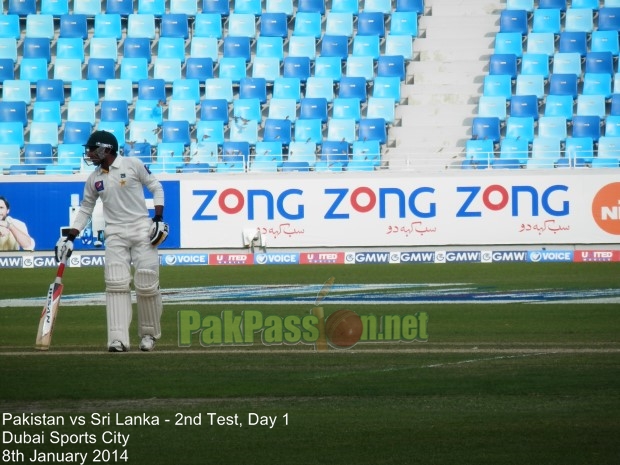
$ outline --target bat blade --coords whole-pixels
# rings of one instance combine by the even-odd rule
[[[63,289],[63,285],[60,279],[63,270],[59,268],[59,275],[54,283],[52,283],[49,287],[45,305],[40,318],[35,345],[36,349],[41,351],[48,350],[50,346],[55,322],[59,307]]]

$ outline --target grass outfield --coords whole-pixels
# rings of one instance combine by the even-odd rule
[[[161,281],[166,301],[162,337],[153,353],[139,353],[133,326],[132,352],[123,355],[105,353],[105,309],[99,300],[104,289],[102,268],[68,269],[65,273],[65,306],[61,306],[51,351],[43,354],[32,349],[43,297],[54,273],[52,269],[0,269],[0,405],[3,415],[3,463],[22,463],[71,461],[89,463],[169,464],[515,464],[620,464],[620,300],[619,263],[543,264],[502,264],[161,267]],[[318,288],[331,275],[337,282],[322,304],[326,315],[346,307],[361,315],[428,315],[428,341],[360,342],[349,350],[333,349],[318,354],[311,343],[263,345],[263,332],[255,332],[252,345],[200,344],[201,332],[193,332],[190,347],[178,347],[179,311],[191,311],[205,318],[256,311],[272,317],[310,316]],[[206,295],[222,295],[213,301],[179,301],[206,287]],[[94,304],[67,303],[81,293],[95,293]],[[17,424],[41,421],[44,415],[65,425]],[[426,286],[418,289],[381,286],[394,283]],[[254,294],[232,293],[254,286]],[[469,292],[478,293],[478,298],[461,301]],[[529,295],[528,302],[517,301],[520,295]],[[38,297],[32,306],[23,302]]]

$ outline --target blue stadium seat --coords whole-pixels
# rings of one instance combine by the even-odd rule
[[[368,56],[375,60],[381,55],[380,38],[377,36],[368,36],[356,35],[353,39],[352,51],[351,56]],[[404,36],[398,36],[407,40],[408,40],[411,46],[411,39]],[[392,54],[386,51],[386,54]],[[386,43],[387,45],[387,38]]]
[[[191,125],[195,125],[197,118],[196,103],[192,100],[185,100],[171,99],[168,104],[168,108],[167,119],[171,121],[186,121]]]
[[[367,80],[363,77],[359,77],[343,76],[341,79],[338,91],[338,96],[346,98],[359,98],[361,103],[365,103],[367,100]],[[374,83],[381,82],[386,79],[398,80],[398,84],[400,87],[400,78],[392,76],[382,76],[375,78]]]
[[[538,4],[538,8],[549,9],[557,9],[562,13],[566,12],[568,6],[567,4],[567,0],[539,0]]]
[[[533,117],[509,117],[506,122],[506,130],[505,137],[514,139],[525,140],[529,143],[532,143],[535,133],[535,122]]]
[[[529,23],[528,12],[522,9],[514,10],[506,8],[500,12],[499,28],[499,32],[517,32],[525,36],[529,31]]]
[[[263,78],[245,77],[240,80],[239,85],[239,98],[244,99],[253,98],[258,99],[261,104],[266,103],[267,99],[267,81]]]
[[[226,35],[230,37],[246,37],[254,39],[256,36],[256,20],[254,15],[245,13],[234,13],[234,12],[228,15],[228,32]]]
[[[20,20],[19,15],[15,14],[6,14],[4,15],[0,15],[0,38],[19,39],[21,38],[21,31]]]
[[[193,101],[195,105],[199,105],[201,96],[200,93],[200,81],[196,79],[189,79],[185,78],[173,81],[172,86],[172,91],[171,100],[189,100]]]
[[[240,141],[226,141],[222,146],[222,160],[226,162],[233,162],[241,160],[244,165],[249,161],[250,153],[250,144],[246,142]]]
[[[504,137],[500,143],[500,150],[499,157],[500,159],[517,160],[520,166],[526,166],[529,155],[529,145],[527,140]]]
[[[251,59],[251,43],[249,37],[240,37],[228,36],[224,38],[222,49],[223,53],[223,57],[228,58],[234,58],[241,57],[248,63]]]
[[[510,109],[510,116],[531,116],[537,121],[539,117],[539,105],[538,98],[534,95],[514,95],[511,100]]]
[[[132,81],[135,84],[144,79],[148,79],[149,75],[148,68],[148,60],[145,58],[140,58],[124,57],[121,62],[120,67],[120,79]]]
[[[348,12],[332,12],[325,16],[324,34],[330,36],[345,36],[349,38],[353,37],[354,28],[353,24],[354,24],[353,14]]]
[[[381,55],[377,61],[377,65],[376,76],[395,76],[399,77],[401,81],[405,81],[405,62],[404,57],[399,55],[393,56]]]
[[[87,141],[89,137],[92,130],[92,124],[85,122],[81,122],[67,121],[64,126],[63,138],[62,142],[70,144],[80,144],[84,145]]]
[[[95,122],[95,118],[96,110],[94,102],[82,101],[70,101],[66,104],[67,110],[66,117],[66,121],[80,121],[87,122],[94,126]]]
[[[116,138],[120,147],[124,146],[126,142],[126,126],[123,122],[119,121],[98,121],[97,129],[112,133]]]
[[[550,75],[549,84],[549,95],[571,95],[575,100],[578,94],[579,77],[574,74],[568,74],[554,73]]]
[[[515,91],[515,95],[534,95],[538,98],[540,103],[542,103],[546,95],[545,87],[546,81],[544,76],[535,74],[530,75],[526,74],[521,74],[517,76]]]
[[[590,52],[586,54],[585,61],[585,67],[584,71],[587,73],[608,73],[611,77],[615,72],[614,59],[611,52]]]
[[[539,7],[534,10],[533,15],[531,31],[534,32],[549,32],[558,35],[561,31],[561,10],[557,8],[542,8],[539,3]]]
[[[314,98],[306,97],[301,99],[300,104],[299,119],[306,119],[319,120],[323,123],[327,123],[328,117],[328,102],[326,98]]]
[[[130,37],[126,37],[123,43],[123,59],[130,58],[140,58],[144,59],[149,63],[151,62],[151,58],[152,54],[151,49],[151,43],[150,39],[146,38]]]
[[[256,46],[255,57],[275,57],[281,62],[284,57],[284,41],[282,37],[271,37],[259,36],[256,41]]]
[[[331,163],[344,164],[348,163],[349,157],[349,143],[338,140],[324,140],[321,147],[319,160]]]
[[[186,56],[185,49],[185,40],[180,37],[161,37],[157,42],[157,59],[178,59],[182,65],[185,61]]]
[[[4,123],[9,122],[20,122],[25,128],[28,123],[28,119],[27,106],[25,102],[21,101],[0,101],[0,122]]]
[[[606,6],[599,9],[598,15],[597,30],[602,31],[620,31],[620,7],[608,7]]]
[[[49,79],[45,80],[41,80],[37,81],[36,86],[36,101],[58,101],[63,105],[65,101],[64,86],[63,81],[55,79]]]
[[[219,62],[218,77],[230,79],[233,83],[238,84],[242,78],[246,77],[246,62],[245,58],[239,57],[222,57]]]
[[[31,90],[31,83],[28,81],[17,79],[7,79],[3,82],[2,91],[2,100],[7,101],[22,101],[29,105],[32,101]]]
[[[609,115],[606,117],[620,115],[620,94],[616,93],[615,93],[611,96],[610,101]]]
[[[274,12],[266,12],[261,16],[260,25],[260,35],[267,37],[275,37],[288,38],[288,19],[286,13]]]
[[[569,32],[574,31],[581,31],[590,34],[594,29],[594,12],[592,9],[576,8],[567,8],[564,19],[564,30]]]
[[[597,143],[601,135],[601,128],[602,122],[600,117],[587,115],[574,115],[572,122],[572,137],[591,137],[594,142]]]
[[[233,11],[236,13],[247,13],[252,14],[258,16],[262,15],[262,7],[261,0],[234,0],[234,4]]]
[[[565,142],[565,157],[575,166],[583,166],[588,163],[591,163],[594,156],[594,143],[591,137],[568,137]]]
[[[549,60],[547,55],[541,54],[524,53],[522,58],[521,65],[521,75],[540,75],[547,79],[550,73],[549,66]]]
[[[30,14],[37,14],[37,6],[35,0],[8,0],[8,4],[7,13],[17,15],[24,17]]]
[[[19,68],[19,79],[34,82],[41,80],[46,80],[48,77],[48,64],[45,58],[22,58]]]
[[[193,57],[191,56],[186,59],[185,68],[185,75],[186,79],[198,79],[202,84],[208,79],[213,78],[213,59],[206,57],[203,58],[199,57]]]
[[[392,4],[391,0],[364,0],[363,11],[368,12],[379,12],[385,15],[388,15],[392,13]]]
[[[413,42],[409,36],[397,35],[388,34],[385,38],[385,55],[400,55],[404,57],[406,61],[411,61],[413,58]]]
[[[346,60],[346,77],[362,77],[368,82],[373,81],[374,77],[374,59],[370,56],[349,56]],[[316,71],[316,64],[315,69]]]
[[[190,131],[191,133],[190,123],[187,121],[169,121],[164,120],[161,125],[162,137],[161,143],[174,142],[182,143],[186,146],[189,146],[191,142]]]
[[[571,3],[571,8],[578,9],[591,9],[595,11],[599,9],[599,1],[597,0],[572,0]],[[609,2],[605,2],[606,4]]]
[[[381,118],[362,118],[359,123],[358,132],[358,140],[365,141],[377,140],[381,144],[387,144],[387,129],[385,120]]]
[[[354,119],[357,123],[361,118],[361,114],[360,103],[359,99],[355,98],[341,98],[339,97],[334,99],[332,109],[332,119]]]
[[[102,12],[102,2],[99,0],[73,0],[73,10],[72,10],[74,14],[82,14],[87,16],[92,17]]]
[[[395,119],[395,101],[391,98],[369,97],[366,110],[366,117],[375,119],[380,118],[384,120],[386,124],[393,124]]]
[[[79,144],[70,144],[60,143],[57,147],[57,163],[60,165],[71,166],[75,168],[75,169],[79,169],[83,158],[84,152],[84,147]]]
[[[604,95],[588,95],[580,94],[577,98],[576,115],[597,116],[602,119],[604,119],[606,115],[606,100]]]
[[[64,14],[60,16],[59,37],[68,37],[86,39],[88,38],[88,31],[87,16],[82,14]]]
[[[618,57],[619,53],[619,39],[617,31],[608,31],[594,30],[591,34],[590,52],[610,52],[614,57]]]
[[[518,73],[518,68],[517,59],[516,55],[512,54],[491,54],[489,61],[489,74],[494,75],[499,75],[503,74],[508,75],[515,80]]]
[[[228,102],[224,99],[203,99],[200,104],[200,120],[207,121],[221,121],[225,124],[229,123]]]
[[[127,38],[137,38],[154,40],[156,37],[156,33],[155,14],[147,14],[131,13],[127,19]]]
[[[272,93],[272,97],[275,98],[294,99],[298,104],[301,99],[301,82],[299,78],[279,77],[274,80]]]
[[[189,37],[189,25],[188,16],[185,14],[178,14],[168,13],[161,16],[160,29],[160,37],[174,37],[188,39]]]
[[[157,162],[162,164],[171,165],[175,167],[180,165],[184,163],[184,153],[185,147],[182,142],[162,142],[157,145],[156,152]]]
[[[286,119],[294,122],[297,118],[297,103],[295,99],[283,98],[272,97],[269,101],[268,112],[267,117],[273,119]]]
[[[163,79],[167,84],[171,84],[173,81],[182,77],[182,63],[180,59],[176,58],[156,58],[153,68],[153,79]]]
[[[104,99],[109,100],[123,100],[130,104],[133,102],[133,81],[126,79],[107,79],[104,84]]]
[[[295,124],[294,129],[294,140],[298,142],[319,144],[323,141],[322,130],[322,121],[319,119],[298,119]]]
[[[547,32],[530,32],[527,38],[526,53],[532,53],[545,54],[550,58],[554,56],[555,50],[555,37],[553,33]]]
[[[29,140],[29,144],[49,144],[55,148],[59,142],[59,134],[58,125],[53,122],[42,122],[34,121],[30,123]],[[70,123],[68,121],[65,126]]]
[[[159,126],[157,122],[153,121],[143,121],[131,120],[129,124],[129,141],[147,143],[153,147],[157,146],[159,142]]]
[[[378,77],[373,80],[372,95],[374,97],[388,97],[393,99],[397,104],[400,103],[401,97],[401,92],[400,79],[397,77]],[[506,77],[508,83],[510,83],[510,78]],[[365,95],[363,98],[362,103],[365,99]],[[510,97],[506,96],[507,100]],[[339,92],[339,97],[341,93]]]
[[[159,102],[163,101],[164,103],[166,100],[166,82],[162,79],[145,79],[138,82],[138,100],[144,99],[145,100],[155,100]]]
[[[597,156],[600,158],[611,158],[620,159],[620,137],[605,136],[601,136],[598,143],[598,151]]]
[[[9,80],[15,80],[15,64],[13,60],[8,58],[0,58],[0,83],[4,84],[4,81]]]
[[[300,11],[299,8],[295,16],[292,34],[296,36],[309,36],[318,39],[322,36],[322,14],[317,11]]]
[[[109,14],[117,14],[126,17],[134,12],[133,0],[106,0],[106,12]]]
[[[334,97],[334,81],[329,78],[323,78],[311,76],[307,79],[306,86],[305,96],[308,98],[322,98],[326,99],[328,103],[331,103]]]
[[[98,82],[95,80],[89,80],[77,79],[72,82],[70,96],[72,101],[90,101],[98,103],[99,101],[99,93]]]
[[[229,103],[233,103],[233,81],[229,78],[212,78],[206,80],[205,83],[204,97],[207,99],[216,99],[221,98],[225,99]]]
[[[294,58],[303,57],[313,61],[316,59],[316,39],[311,36],[304,36],[294,35],[289,38],[288,45],[288,58]]]
[[[209,142],[221,144],[225,141],[225,135],[224,130],[225,122],[218,120],[211,121],[201,120],[196,123],[196,138],[198,143],[205,142]]]
[[[190,163],[197,163],[208,164],[214,168],[219,158],[219,144],[212,142],[192,142],[190,149]]]
[[[24,129],[23,125],[19,122],[0,122],[0,145],[15,145],[23,149],[25,143],[24,138]]]
[[[160,101],[156,99],[152,100],[146,99],[139,99],[135,101],[134,113],[133,117],[135,121],[142,121],[153,122],[160,126],[163,121],[163,109]]]
[[[377,167],[381,161],[381,145],[379,140],[356,140],[352,145],[351,160],[353,161],[357,160],[370,161]]]
[[[303,12],[307,12],[318,13],[322,15],[325,14],[325,2],[322,0],[298,0],[297,13]]]
[[[385,37],[385,21],[382,13],[376,12],[372,12],[360,11],[358,15],[357,24],[357,34],[366,35],[376,35],[380,37]]]
[[[544,115],[539,118],[538,125],[538,137],[547,137],[559,139],[564,142],[568,135],[567,124],[567,119],[562,116],[544,116]]]
[[[419,15],[424,14],[424,0],[396,0],[395,11],[411,11],[415,12]]]
[[[32,121],[43,122],[54,122],[59,128],[63,122],[60,102],[56,101],[35,101],[33,104]],[[81,103],[77,101],[73,103]]]
[[[46,143],[31,143],[33,142],[25,144],[24,150],[24,163],[28,165],[36,165],[43,168],[46,165],[54,163],[53,156],[53,148],[52,144]]]
[[[193,18],[198,12],[198,2],[195,0],[170,0],[169,7],[170,13],[175,14],[184,14],[188,16]]]
[[[219,39],[223,37],[222,22],[222,15],[218,13],[210,13],[204,12],[196,15],[193,24],[193,37],[209,37]]]
[[[611,98],[612,94],[612,78],[610,74],[604,73],[592,73],[586,72],[583,76],[583,81],[582,94],[587,95],[603,95],[607,99]]]
[[[298,78],[302,83],[306,83],[308,78],[311,76],[311,60],[307,57],[296,57],[288,56],[283,59],[282,76],[286,78]]]
[[[556,138],[536,137],[533,142],[531,152],[531,158],[528,162],[528,168],[551,168],[555,167],[561,157],[561,141]]]
[[[219,39],[212,37],[194,37],[191,42],[190,47],[190,57],[195,58],[206,58],[210,59],[212,63],[219,61]]]
[[[123,100],[102,100],[100,106],[100,121],[121,122],[125,125],[129,125],[129,108],[127,102]]]
[[[51,60],[51,42],[48,38],[43,38],[25,37],[22,44],[22,58],[41,58],[45,59],[48,64]]]
[[[69,0],[41,0],[41,11],[39,11],[43,14],[48,14],[52,15],[57,18],[64,14],[69,14]]]
[[[254,98],[240,99],[238,98],[233,100],[233,116],[236,122],[239,120],[244,123],[248,121],[261,121],[262,117],[262,111],[260,101],[258,98]]]
[[[285,14],[290,17],[294,14],[294,9],[293,0],[266,0],[265,5],[265,12],[281,12]]]
[[[348,49],[348,37],[343,35],[324,35],[321,44],[321,48],[320,55],[323,56],[340,57],[343,62],[347,58],[349,54]]]
[[[138,0],[137,13],[144,14],[153,14],[156,16],[161,17],[166,11],[165,0]]]
[[[523,38],[520,33],[512,32],[498,32],[495,36],[495,41],[493,51],[494,54],[512,54],[519,58],[523,55]]]
[[[254,57],[252,64],[252,68],[251,77],[256,78],[262,78],[266,80],[269,85],[271,85],[275,79],[281,75],[280,70],[280,59],[273,57]]]
[[[108,58],[91,58],[88,59],[86,78],[98,81],[99,83],[103,83],[109,79],[114,79],[116,74],[116,69],[115,60]]]
[[[339,82],[342,76],[342,60],[338,57],[326,57],[320,56],[315,59],[314,76],[315,77],[332,79],[335,83]],[[360,58],[359,56],[354,58]]]
[[[122,37],[121,14],[110,13],[109,11],[105,13],[95,15],[94,26],[94,32],[93,37],[98,37],[113,38],[119,41]]]
[[[565,31],[560,34],[558,51],[564,53],[579,53],[581,57],[585,57],[588,51],[589,46],[588,43],[588,33],[581,31]]]
[[[508,102],[512,95],[512,81],[511,76],[502,74],[496,75],[488,74],[484,76],[483,85],[483,95],[488,96],[497,96],[504,97]],[[401,85],[399,81],[397,85]]]
[[[287,161],[292,162],[300,162],[307,163],[313,169],[317,161],[317,156],[316,152],[317,148],[317,144],[311,141],[307,142],[303,141],[293,141],[289,146]]]
[[[37,38],[53,39],[55,35],[54,19],[53,15],[43,14],[31,14],[26,17],[26,24],[25,35],[26,37]]]
[[[551,94],[546,96],[544,115],[547,116],[561,116],[571,121],[574,113],[574,98],[570,95],[555,95]]]
[[[493,141],[489,140],[467,140],[465,147],[465,159],[470,162],[478,169],[484,169],[490,167],[491,161],[494,157],[494,148]]]
[[[486,139],[491,140],[496,143],[500,143],[501,134],[500,123],[500,119],[495,117],[474,117],[472,123],[472,139]],[[511,116],[508,121],[512,120]]]
[[[223,16],[229,16],[230,10],[229,0],[203,0],[202,5],[202,13],[214,13],[219,14]]]
[[[276,119],[267,117],[264,122],[264,126],[263,141],[272,142],[279,142],[286,146],[291,142],[292,136],[292,123],[290,119]]]
[[[84,41],[80,38],[71,38],[59,37],[56,43],[56,59],[79,59],[81,64],[85,61],[84,46]]]
[[[255,159],[260,156],[263,161],[272,161],[281,164],[283,160],[283,148],[281,143],[272,141],[267,142],[263,141],[258,141],[255,147]],[[290,155],[290,149],[289,152]]]

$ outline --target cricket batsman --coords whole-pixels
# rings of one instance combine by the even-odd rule
[[[106,304],[108,339],[107,343],[109,352],[127,352],[130,348],[129,328],[132,318],[131,281],[132,264],[134,269],[133,279],[137,303],[139,347],[142,351],[152,351],[161,333],[160,321],[163,308],[159,284],[159,258],[157,248],[168,236],[169,226],[163,221],[164,191],[160,182],[138,158],[119,156],[118,151],[118,141],[114,135],[105,131],[94,131],[85,145],[84,161],[88,164],[95,165],[96,169],[90,174],[85,184],[82,203],[67,236],[59,239],[55,248],[56,260],[60,260],[73,250],[73,241],[87,225],[92,215],[97,199],[101,199],[105,221],[105,263],[104,274],[106,290]],[[144,186],[153,194],[155,212],[153,218],[149,217],[144,194]]]

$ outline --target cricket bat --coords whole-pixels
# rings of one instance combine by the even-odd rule
[[[36,340],[35,348],[42,351],[49,350],[51,342],[54,325],[57,315],[59,309],[60,301],[63,289],[62,278],[66,264],[66,257],[59,264],[54,282],[49,287],[45,304],[40,318]]]

